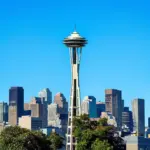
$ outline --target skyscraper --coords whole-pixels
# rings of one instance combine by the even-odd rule
[[[12,125],[17,125],[18,121],[18,118],[22,116],[24,112],[24,89],[21,87],[11,87],[9,90],[9,124]]]
[[[98,119],[100,117],[102,112],[105,112],[105,103],[103,102],[96,102],[96,107],[97,115]]]
[[[73,135],[73,117],[78,116],[81,114],[81,106],[80,93],[79,76],[79,72],[82,49],[85,45],[86,43],[87,45],[87,40],[79,35],[75,30],[71,35],[64,39],[63,43],[68,47],[69,47],[70,55],[71,66],[72,74],[72,83],[71,92],[70,103],[69,116],[68,125],[67,138],[67,142],[66,149],[69,150],[74,150],[76,146],[76,140],[74,136]]]
[[[58,105],[58,110],[59,108],[58,112],[61,114],[68,114],[68,102],[66,100],[65,96],[61,93],[60,92],[58,93],[54,96],[54,103]]]
[[[42,98],[36,97],[32,97],[31,101],[29,105],[29,109],[31,110],[31,115],[32,117],[41,118],[42,120],[42,126],[43,128],[47,127],[48,120],[47,117],[47,111],[48,113],[47,108],[47,103],[43,103],[45,102],[40,99]],[[27,105],[26,106],[27,108]]]
[[[122,99],[122,92],[120,90],[112,89],[106,89],[105,92],[105,97],[106,111],[112,113],[112,114],[115,118],[117,123],[117,127],[119,131],[120,130],[122,126],[122,114],[121,116],[122,112],[122,108],[123,104]]]
[[[61,93],[60,92],[58,93],[54,96],[54,103],[58,105],[58,112],[60,116],[59,119],[60,117],[62,129],[65,134],[67,131],[68,116],[68,102],[66,100],[65,96]]]
[[[4,122],[8,122],[8,104],[4,102],[0,102],[0,123]]]
[[[132,102],[132,106],[133,118],[134,127],[134,131],[136,131],[137,135],[140,136],[144,136],[145,132],[145,110],[144,99],[142,99],[136,98],[138,99],[134,99]]]
[[[97,118],[96,107],[96,98],[93,96],[88,96],[84,97],[84,99],[81,104],[81,113],[84,114],[88,114],[90,118]]]
[[[148,119],[148,128],[150,128],[150,116]]]
[[[38,95],[41,100],[40,100],[43,106],[43,113],[42,111],[43,115],[43,121],[45,122],[45,126],[44,124],[45,128],[48,124],[48,105],[52,103],[52,92],[48,89],[50,88],[45,88],[39,92]]]
[[[129,109],[129,107],[124,107],[124,109],[122,113],[122,126],[127,126],[130,130],[132,133],[133,129],[133,120],[132,113]]]
[[[48,105],[48,126],[56,127],[61,128],[62,126],[61,125],[60,114],[58,112],[58,105],[55,103]]]
[[[47,104],[51,104],[52,102],[52,92],[48,89],[50,88],[46,88],[42,90],[38,93],[38,96],[42,99],[40,100],[45,100],[43,101],[47,102]]]

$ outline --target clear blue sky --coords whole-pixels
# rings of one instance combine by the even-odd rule
[[[146,121],[147,123],[147,118],[150,114],[149,108],[150,104],[150,8],[149,10],[150,3],[149,1],[109,0],[99,1],[101,0],[75,0],[77,1],[63,0],[56,1],[48,0],[6,0],[0,2],[0,76],[0,100],[4,101],[8,101],[8,89],[12,86],[23,86],[25,90],[25,102],[29,101],[31,96],[36,96],[39,90],[48,86],[53,93],[53,97],[60,90],[69,100],[71,78],[70,69],[69,51],[67,49],[62,43],[63,38],[69,35],[73,30],[75,24],[77,25],[77,29],[81,35],[86,37],[89,41],[88,45],[84,48],[82,57],[80,78],[81,84],[81,92],[82,98],[86,95],[94,95],[99,100],[104,101],[104,88],[115,88],[123,91],[123,97],[126,106],[131,106],[131,100],[138,97],[145,99],[146,107]]]

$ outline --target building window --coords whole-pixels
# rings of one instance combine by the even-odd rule
[[[68,143],[70,143],[70,136],[68,136]]]
[[[71,118],[69,118],[69,127],[71,124]]]
[[[73,150],[75,150],[75,145],[73,145]]]
[[[67,145],[67,150],[70,150],[70,145]]]
[[[68,128],[68,133],[70,136],[70,128]]]

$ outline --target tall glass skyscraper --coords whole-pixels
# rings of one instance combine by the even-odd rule
[[[148,119],[148,128],[150,128],[150,116]]]
[[[103,102],[96,102],[96,106],[97,114],[97,118],[99,118],[100,117],[102,112],[105,112],[105,103]]]
[[[24,113],[24,89],[21,87],[11,87],[9,90],[9,121],[10,125],[17,125],[18,121],[18,118],[22,116]]]
[[[0,123],[4,122],[8,122],[8,104],[4,102],[0,102]]]
[[[144,99],[141,99],[137,98],[139,99],[135,99],[132,101],[132,105],[133,119],[134,127],[134,131],[136,131],[137,135],[140,136],[144,136],[145,132],[145,108]]]

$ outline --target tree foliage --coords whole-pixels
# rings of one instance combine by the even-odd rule
[[[59,135],[54,132],[52,133],[51,134],[48,138],[51,144],[50,147],[51,149],[56,150],[62,147],[63,145],[63,138],[59,136]]]
[[[61,148],[63,145],[63,140],[60,136],[55,133],[51,133],[51,135],[50,136],[46,136],[46,135],[39,131],[31,131],[27,129],[21,128],[19,126],[15,126],[13,127],[11,126],[6,128],[1,132],[0,137],[0,150],[45,150],[56,150],[57,148]],[[55,141],[57,142],[54,142]]]
[[[102,141],[97,138],[93,143],[91,147],[93,150],[113,150],[113,146],[112,146],[107,142],[109,141],[104,141],[106,140]]]
[[[74,125],[75,125],[74,130],[74,136],[76,137],[77,141],[77,150],[98,150],[119,150],[125,150],[125,148],[124,141],[118,136],[114,136],[115,132],[115,128],[112,126],[108,126],[106,118],[102,118],[97,121],[91,121],[88,116],[89,115],[84,114],[79,117],[75,117],[73,121]]]

